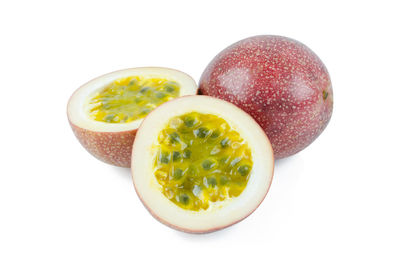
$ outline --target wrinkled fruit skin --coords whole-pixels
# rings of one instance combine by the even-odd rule
[[[75,125],[70,122],[71,127],[75,135],[79,141],[82,145],[87,151],[98,159],[106,163],[117,166],[122,167],[130,168],[131,164],[131,157],[133,144],[136,134],[137,130],[126,131],[122,132],[96,132],[81,128]]]
[[[326,68],[320,59],[308,47],[294,40],[285,37],[264,35],[251,37],[240,41],[230,46],[218,54],[210,63],[205,70],[200,80],[200,93],[216,97],[230,102],[238,106],[251,115],[263,128],[270,140],[274,151],[275,158],[284,158],[299,152],[315,140],[326,127],[331,117],[333,108],[333,96],[330,78]]]

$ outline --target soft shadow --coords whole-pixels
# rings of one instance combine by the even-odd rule
[[[272,187],[275,182],[276,184],[277,180],[280,180],[281,182],[286,181],[297,181],[297,180],[304,168],[304,162],[302,156],[298,154],[294,155],[287,158],[285,158],[276,160],[275,163],[273,182]]]
[[[130,168],[126,168],[122,167],[112,166],[110,164],[110,168],[113,168],[113,170],[118,176],[123,177],[126,179],[127,179],[131,180],[132,178],[131,174],[131,170]]]
[[[280,159],[275,160],[275,168],[286,168],[284,167],[298,160],[299,158],[299,154],[296,154],[286,158]]]
[[[303,158],[300,154],[296,154],[287,158],[281,159],[275,161],[275,165],[273,181],[272,186],[279,184],[296,183],[296,182],[300,176],[301,176],[304,169],[304,163]]]
[[[213,232],[209,233],[193,234],[195,233],[187,233],[176,230],[174,230],[178,238],[180,238],[187,241],[197,241],[195,242],[202,241],[206,241],[220,239],[224,239],[228,236],[232,236],[232,233],[235,232],[236,225],[234,225],[227,228]]]

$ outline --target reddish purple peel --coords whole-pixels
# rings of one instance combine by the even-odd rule
[[[254,36],[240,41],[230,46],[217,55],[206,68],[200,80],[200,90],[201,94],[213,96],[231,102],[250,114],[262,127],[271,141],[274,150],[275,158],[283,158],[294,154],[305,148],[320,135],[327,125],[331,117],[333,106],[333,96],[330,78],[326,68],[320,59],[306,46],[294,40],[285,37],[275,36]]]
[[[79,141],[84,147],[88,152],[100,160],[106,163],[117,166],[122,167],[131,167],[131,160],[132,148],[136,133],[137,129],[129,131],[119,132],[96,132],[81,128],[69,122],[75,135]]]

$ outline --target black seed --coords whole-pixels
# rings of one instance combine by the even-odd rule
[[[226,176],[221,176],[220,180],[220,184],[223,185],[227,184],[229,180]]]
[[[146,108],[141,111],[142,116],[143,114],[147,114],[150,113],[151,110],[147,108]]]
[[[230,142],[231,141],[227,138],[224,138],[220,143],[223,148],[228,147]]]
[[[191,156],[191,151],[189,150],[184,150],[183,155],[183,156],[185,159],[189,159]]]
[[[129,82],[129,86],[131,86],[135,84],[137,82],[135,81],[137,80],[133,79]]]
[[[114,114],[110,114],[106,116],[105,119],[107,122],[108,122],[112,121],[115,117],[115,115]]]
[[[225,156],[221,158],[220,158],[219,162],[223,164],[226,164],[228,160],[228,158],[229,157]]]
[[[189,176],[196,176],[197,174],[197,170],[195,166],[191,165],[190,165],[188,169],[188,172],[187,172]]]
[[[179,196],[179,202],[180,202],[185,205],[187,205],[189,202],[189,196],[185,194],[183,194]]]
[[[214,168],[215,163],[212,161],[207,159],[202,162],[202,166],[204,170],[210,170],[213,166]]]
[[[169,85],[165,85],[164,88],[167,92],[171,92],[170,93],[174,91],[175,89],[173,86]]]
[[[178,179],[182,178],[183,174],[183,170],[179,168],[178,168],[174,170],[174,174],[173,175],[174,179]]]
[[[166,95],[165,93],[161,92],[157,92],[155,96],[160,99],[164,98]]]
[[[216,178],[212,177],[211,178],[207,178],[207,184],[212,187],[215,187],[217,184]]]
[[[173,133],[169,135],[171,140],[171,143],[179,142],[180,138],[178,134],[175,132],[173,132]]]
[[[170,157],[169,153],[163,152],[162,151],[161,156],[160,162],[164,164],[168,164],[169,163],[169,159]]]
[[[191,117],[185,117],[184,119],[184,123],[186,127],[190,127],[189,128],[193,126],[195,122],[195,119]]]
[[[201,127],[197,129],[196,132],[196,136],[200,138],[205,138],[207,135],[209,131],[210,130],[204,127]]]
[[[140,91],[140,93],[143,93],[141,94],[145,93],[150,89],[152,88],[147,86],[145,87],[143,87]]]
[[[173,154],[173,161],[178,161],[181,157],[181,156],[180,152],[174,151]]]
[[[239,167],[238,170],[238,171],[241,176],[245,176],[249,173],[250,169],[250,166],[248,165],[243,165]]]
[[[220,135],[219,131],[214,131],[211,135],[210,137],[214,139],[216,138]]]

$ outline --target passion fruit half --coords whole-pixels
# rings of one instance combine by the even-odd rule
[[[88,152],[104,162],[121,167],[130,167],[132,148],[137,129],[148,113],[163,103],[180,96],[197,94],[197,86],[194,80],[188,75],[182,72],[172,69],[151,67],[134,68],[117,71],[96,78],[77,89],[68,102],[67,113],[70,124],[75,135]]]
[[[205,233],[222,229],[238,222],[250,215],[260,204],[268,192],[272,180],[274,164],[273,150],[269,141],[263,130],[252,117],[231,103],[211,97],[198,95],[178,98],[160,106],[147,116],[138,130],[132,152],[132,176],[136,191],[144,205],[156,219],[172,228],[186,232],[197,233]]]

